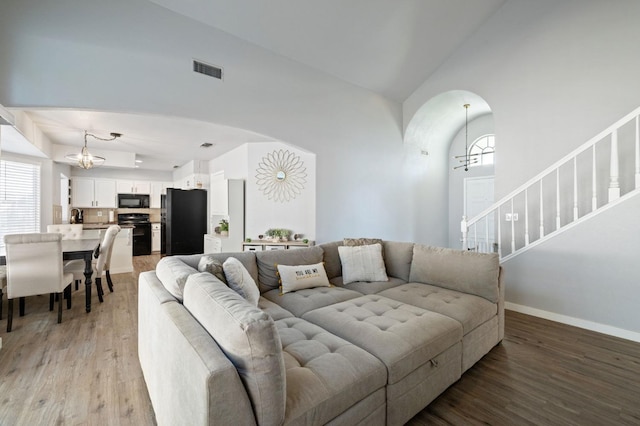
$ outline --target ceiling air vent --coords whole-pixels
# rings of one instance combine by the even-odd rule
[[[212,77],[222,80],[222,76],[223,72],[222,68],[221,68],[208,64],[195,60],[193,60],[193,71],[199,73]]]

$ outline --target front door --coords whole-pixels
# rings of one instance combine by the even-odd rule
[[[494,176],[485,177],[465,178],[464,197],[464,214],[468,220],[473,218],[491,206],[494,202]],[[495,213],[491,213],[487,218],[478,222],[475,228],[471,228],[468,237],[468,249],[484,252],[490,252],[494,251],[492,247],[496,240],[495,231]]]

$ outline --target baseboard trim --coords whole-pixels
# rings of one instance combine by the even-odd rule
[[[534,308],[509,302],[505,302],[505,309],[557,322],[593,331],[636,342],[640,342],[640,333],[585,320]]]

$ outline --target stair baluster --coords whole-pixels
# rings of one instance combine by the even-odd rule
[[[596,213],[596,211],[621,198],[638,194],[640,190],[640,107],[633,111],[539,174],[506,196],[474,218],[463,217],[461,224],[462,244],[464,249],[488,252],[497,252],[503,261],[530,247],[537,245],[542,241]],[[634,142],[635,166],[632,171],[626,165],[623,169],[622,182],[631,182],[635,184],[632,190],[625,189],[627,194],[621,195],[621,185],[618,130],[627,124],[635,126]],[[587,153],[591,149],[591,189],[586,185],[580,185],[578,169],[579,154]],[[530,234],[529,208],[537,208],[529,205],[531,198],[535,202],[536,197],[528,192],[539,186],[539,233],[537,237]],[[610,136],[609,153],[609,176],[602,176],[598,183],[598,158],[606,154],[604,148],[596,149],[598,143]],[[511,219],[509,240],[511,249],[509,253],[502,253],[503,219],[502,215],[506,210]],[[524,194],[524,228],[515,226],[514,220],[518,213],[514,199]],[[545,193],[552,188],[550,180],[555,172],[555,211],[545,211],[545,204],[549,205],[550,193],[545,203]],[[573,164],[571,189],[567,178],[563,184],[560,174],[560,168],[568,164],[570,160]],[[586,198],[591,190],[591,212],[585,213],[580,218],[580,203],[581,195]],[[608,190],[608,199],[598,206],[598,188]],[[555,214],[555,230],[545,232],[545,219],[550,222]],[[572,191],[573,199],[567,199],[564,204],[561,195],[563,189]],[[570,202],[571,208],[563,217],[563,208]],[[484,219],[484,233],[477,228]],[[631,144],[622,145],[626,150],[631,149]],[[516,250],[516,246],[519,241],[525,243]],[[627,136],[630,132],[624,131],[621,135]],[[495,228],[491,230],[491,224],[496,224]]]

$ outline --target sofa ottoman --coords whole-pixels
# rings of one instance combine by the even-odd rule
[[[403,424],[423,408],[440,393],[461,376],[460,358],[461,354],[462,326],[458,321],[443,315],[377,295],[369,295],[325,307],[305,313],[303,318],[364,349],[382,361],[387,369],[387,425]]]
[[[384,424],[384,388],[386,384],[387,374],[384,364],[376,358],[362,349],[300,318],[291,317],[275,321],[282,344],[286,373],[286,402],[285,425],[294,425],[325,424],[341,414],[342,419],[339,423],[347,425],[359,423],[366,419],[371,424]],[[376,419],[367,418],[370,414],[377,411],[381,412]]]
[[[492,303],[482,297],[450,290],[435,286],[419,283],[409,283],[404,285],[383,291],[379,295],[405,303],[409,303],[415,306],[450,317],[460,322],[463,330],[462,351],[462,372],[466,371],[471,366],[498,341],[497,323],[498,319],[498,307],[496,303]],[[494,333],[490,339],[488,333]]]

